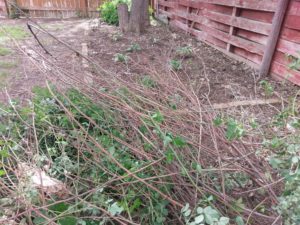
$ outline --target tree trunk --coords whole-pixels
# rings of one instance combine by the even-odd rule
[[[145,28],[146,27],[150,25],[149,9],[149,0],[144,0],[143,3],[143,9],[142,7],[143,13],[142,11],[143,15],[142,13],[144,24]]]
[[[146,21],[149,20],[148,16],[148,0],[132,0],[132,4],[131,9],[129,24],[129,30],[133,32],[139,33],[139,34],[145,31],[145,29]]]
[[[119,22],[119,26],[122,32],[126,32],[128,31],[129,19],[128,5],[123,3],[122,3],[118,5],[118,12]]]
[[[124,4],[119,4],[118,7],[119,24],[121,29],[123,32],[128,31],[134,32],[139,34],[145,31],[145,29],[150,23],[149,13],[148,9],[149,5],[149,0],[132,0],[131,10],[129,15],[128,8],[128,6]]]

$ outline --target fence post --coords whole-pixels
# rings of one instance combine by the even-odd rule
[[[6,10],[7,14],[8,19],[10,16],[9,6],[7,2],[7,0],[4,0]]]
[[[83,12],[84,10],[84,17],[89,17],[89,4],[88,0],[84,0],[84,7]]]
[[[274,16],[272,21],[272,25],[271,32],[269,36],[265,51],[263,57],[259,72],[260,76],[263,76],[268,75],[272,61],[274,53],[275,52],[280,33],[287,8],[289,4],[289,0],[279,0]]]

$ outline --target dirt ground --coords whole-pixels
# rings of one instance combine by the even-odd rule
[[[0,101],[6,104],[9,99],[12,99],[26,103],[32,96],[32,88],[36,86],[45,86],[46,80],[49,80],[47,64],[51,64],[55,62],[56,66],[60,66],[63,68],[80,74],[82,64],[82,60],[77,57],[75,53],[64,46],[48,35],[33,28],[33,30],[36,34],[37,37],[44,47],[51,55],[47,54],[37,42],[30,32],[27,27],[27,20],[10,20],[4,19],[0,21],[0,26],[3,36],[8,35],[3,41],[0,35],[0,47],[9,50],[8,54],[0,55],[0,61],[5,63],[13,61],[15,65],[8,68],[2,68],[0,64],[0,72],[4,71],[6,76],[1,79],[0,96]],[[41,27],[57,37],[71,45],[75,49],[79,51],[82,49],[81,44],[85,41],[84,38],[83,32],[88,29],[90,21],[88,20],[40,20],[33,20],[38,23]],[[21,31],[26,33],[20,38],[14,34],[10,36],[10,30],[15,28],[23,30]],[[57,85],[61,82],[57,81]]]
[[[299,88],[287,82],[279,82],[269,78],[262,78],[273,88],[272,93],[268,97],[264,87],[260,85],[255,70],[241,62],[233,60],[206,44],[197,41],[189,35],[162,25],[153,26],[148,29],[147,33],[140,36],[131,34],[121,34],[118,28],[110,26],[98,21],[80,19],[76,20],[37,20],[38,24],[55,36],[68,44],[74,49],[80,52],[87,46],[88,56],[105,69],[113,72],[119,76],[130,78],[134,75],[146,75],[148,71],[143,71],[141,64],[145,68],[153,68],[162,75],[169,73],[172,62],[176,62],[182,68],[176,72],[187,84],[191,86],[204,104],[213,103],[219,103],[277,96],[287,98],[295,95]],[[33,29],[44,47],[52,56],[46,54],[26,28],[26,20],[1,20],[1,25],[7,29],[11,26],[22,27],[27,34],[27,36],[15,41],[9,39],[0,45],[11,49],[10,55],[0,56],[1,61],[12,61],[16,64],[8,68],[4,68],[6,75],[2,82],[0,94],[0,101],[7,102],[8,96],[12,99],[18,99],[25,102],[32,96],[31,89],[37,85],[44,86],[47,75],[47,63],[60,67],[63,77],[63,69],[84,80],[91,74],[98,75],[84,65],[84,61],[73,51],[43,32]],[[260,106],[247,111],[244,117],[249,117],[251,113],[255,113],[259,117],[264,118],[267,111],[274,111],[273,107]],[[120,57],[126,57],[127,63],[118,62],[114,61],[118,53]],[[179,50],[188,48],[190,52],[186,55],[178,54]],[[133,51],[127,50],[133,46],[138,46],[139,50]],[[57,84],[62,82],[57,80]]]
[[[129,34],[121,34],[117,27],[110,26],[98,20],[76,19],[78,20],[37,20],[38,24],[51,35],[37,29],[33,29],[41,45],[37,41],[27,29],[26,20],[0,20],[0,46],[3,54],[0,53],[0,79],[0,102],[5,104],[11,99],[17,100],[25,104],[32,96],[32,87],[37,86],[45,86],[48,80],[61,88],[67,88],[71,86],[79,86],[84,83],[95,84],[94,88],[101,89],[101,75],[104,70],[111,72],[111,79],[120,78],[129,81],[134,80],[138,77],[145,77],[152,72],[158,74],[162,79],[167,75],[178,76],[183,84],[194,91],[203,105],[233,102],[243,100],[278,98],[283,100],[277,104],[270,104],[251,106],[229,107],[220,112],[233,117],[251,129],[251,117],[261,124],[267,126],[274,115],[280,111],[283,105],[287,105],[289,100],[297,94],[300,88],[287,82],[279,82],[268,77],[259,79],[255,70],[243,63],[232,59],[204,43],[197,41],[189,35],[160,24],[150,27],[144,35]],[[22,35],[13,33],[9,39],[1,39],[1,28],[8,31],[14,27],[23,30]],[[102,71],[83,59],[82,55],[85,55],[102,69]],[[260,138],[260,130],[254,130],[253,139]],[[9,50],[4,54],[2,48]]]

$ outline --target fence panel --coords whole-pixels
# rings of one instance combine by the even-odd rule
[[[4,0],[0,0],[0,17],[6,17],[7,15],[7,11],[6,6]]]
[[[198,39],[207,43],[233,56],[237,56],[241,59],[251,62],[258,67],[261,63],[269,35],[271,31],[272,20],[279,0],[157,0],[157,5],[158,13],[166,15],[169,19],[170,25],[177,27],[193,35]],[[300,50],[300,0],[291,0],[290,6],[285,19],[277,49],[273,58],[273,63],[270,71],[278,77],[283,78],[287,78],[291,81],[300,85],[300,72],[297,68],[289,69],[290,62],[300,55],[296,52]]]
[[[89,16],[94,16],[94,17],[98,15],[97,11],[97,7],[101,4],[102,0],[51,0],[53,1],[45,0],[17,0],[18,6],[32,17],[53,18],[67,18],[85,16],[89,13]]]

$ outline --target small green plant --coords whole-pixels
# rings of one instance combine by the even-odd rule
[[[221,116],[217,116],[213,121],[214,126],[218,127],[221,126],[224,122],[223,118]]]
[[[276,115],[272,124],[279,131],[273,134],[274,136],[264,141],[264,147],[270,150],[272,154],[269,158],[269,163],[284,179],[284,190],[279,198],[279,204],[274,207],[283,218],[285,225],[296,225],[300,224],[300,154],[299,156],[300,143],[299,130],[297,113],[290,105],[289,107],[277,115]],[[286,130],[289,125],[293,131],[289,135],[285,132],[284,136],[277,134]]]
[[[116,53],[118,54],[115,54],[114,61],[117,62],[122,62],[127,63],[128,57],[125,55],[120,53]]]
[[[134,52],[142,50],[139,44],[135,43],[131,45],[127,48],[127,52]]]
[[[288,57],[291,61],[289,65],[288,65],[290,69],[299,70],[300,70],[300,53],[298,57],[292,56],[294,55],[289,55]]]
[[[242,124],[231,118],[229,118],[226,122],[226,138],[230,141],[241,138],[245,133],[245,131]]]
[[[182,65],[181,61],[175,60],[174,59],[170,61],[170,66],[172,70],[177,71],[181,70],[182,69]]]
[[[148,75],[147,75],[142,78],[142,82],[143,86],[147,87],[148,88],[155,88],[157,85],[155,81]]]
[[[103,3],[99,8],[101,18],[107,23],[111,25],[118,25],[119,21],[118,17],[117,6],[116,1],[107,1]]]
[[[261,80],[263,81],[259,81],[261,82],[259,83],[263,89],[266,96],[272,96],[274,92],[274,88],[273,87],[268,81],[264,80]]]
[[[184,46],[186,47],[181,47],[176,50],[176,55],[182,57],[189,57],[191,56],[193,52],[191,46]]]

